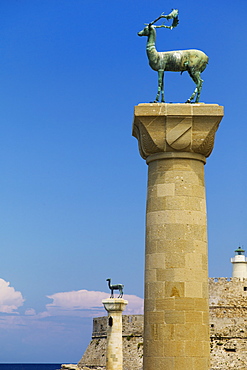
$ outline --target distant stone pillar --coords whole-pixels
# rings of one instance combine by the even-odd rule
[[[140,153],[149,166],[146,220],[145,284],[144,315],[144,370],[164,369],[169,370],[205,370],[209,368],[210,353],[209,348],[208,268],[206,210],[204,176],[204,165],[213,148],[215,134],[223,115],[223,107],[216,104],[139,104],[135,109],[135,113],[133,125],[133,134],[138,140]]]
[[[102,301],[104,307],[108,313],[107,332],[107,345],[106,368],[108,370],[122,370],[123,364],[122,341],[122,313],[128,303],[128,301],[121,298],[110,298]]]

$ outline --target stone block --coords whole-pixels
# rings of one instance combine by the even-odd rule
[[[165,325],[160,325],[160,340],[163,340],[165,337],[168,341],[176,339],[175,338],[175,325],[173,324],[163,324]]]
[[[190,323],[199,324],[200,324],[200,327],[202,327],[203,319],[203,312],[199,311],[193,311],[191,312],[186,312],[185,314],[185,318],[186,322]]]
[[[193,340],[195,338],[192,338],[192,340],[190,340],[185,341],[185,352],[187,357],[202,357],[204,354],[204,345],[202,341],[197,341]]]
[[[172,310],[166,310],[164,313],[165,323],[168,324],[184,324],[185,322],[185,313],[184,311]]]
[[[194,299],[195,305],[195,310],[199,311],[208,312],[208,299],[206,298],[199,298],[195,297]]]
[[[186,268],[191,268],[191,269],[195,268],[201,270],[202,268],[202,255],[201,253],[197,253],[194,251],[191,253],[187,253],[185,256],[185,264]]]
[[[202,358],[193,358],[192,362],[192,366],[191,369],[200,370],[210,369],[209,368],[209,364],[210,366],[208,358],[204,358],[206,357]],[[224,370],[226,370],[225,368]]]
[[[181,297],[178,299],[176,299],[174,300],[175,304],[175,308],[180,311],[185,311],[189,313],[194,313],[195,307],[195,302],[194,298],[186,297],[181,298]]]
[[[170,224],[165,225],[166,235],[166,239],[169,240],[177,240],[184,239],[185,235],[185,225],[181,224],[175,224],[177,223],[172,224],[168,223]]]
[[[148,281],[157,281],[156,274],[156,269],[146,269],[145,273],[146,275],[146,279],[147,277]]]
[[[158,268],[157,271],[157,281],[162,282],[166,282],[167,280],[167,271],[168,273],[167,269],[162,268]],[[165,290],[163,290],[162,293],[163,293],[162,296],[165,296]]]
[[[149,356],[154,357],[160,357],[160,358],[164,357],[164,350],[163,343],[157,340],[151,340],[148,344],[147,342],[149,349],[148,348]],[[144,345],[145,347],[145,342]]]
[[[187,200],[186,197],[182,196],[166,196],[164,200],[164,203],[163,207],[168,210],[183,210],[185,209]]]
[[[147,282],[145,283],[146,297],[148,299],[154,299],[154,303],[157,296],[158,297],[164,297],[165,287],[164,283],[158,281],[157,283],[155,282]]]
[[[151,324],[149,325],[156,324],[163,324],[164,322],[164,314],[161,310],[160,312],[148,312],[147,317],[147,321]]]
[[[145,369],[149,370],[158,369],[173,369],[174,367],[174,358],[172,357],[151,357],[147,356],[144,360],[144,365]]]
[[[155,307],[158,311],[173,310],[175,307],[175,301],[174,297],[170,297],[172,298],[157,298],[155,301]]]
[[[163,270],[165,267],[166,260],[165,259],[165,255],[161,253],[153,253],[148,255],[148,259],[146,267],[148,269],[154,269],[154,268],[158,270]],[[156,280],[159,281],[159,279]]]
[[[174,370],[178,370],[185,369],[183,370],[187,369],[194,370],[193,363],[193,362],[192,358],[188,357],[176,357],[175,359]]]
[[[194,324],[195,340],[201,340],[207,342],[208,342],[209,332],[209,328],[208,324],[203,325],[202,326],[200,321],[195,321]],[[203,323],[203,320],[202,321]]]
[[[146,298],[145,302],[146,308],[147,310],[152,312],[153,311],[156,309],[156,304],[155,299],[151,298],[152,299]]]
[[[179,324],[175,324],[174,326],[175,330],[174,335],[174,339],[178,341],[184,341],[189,340],[195,337],[195,327],[191,323],[187,323],[182,325]]]
[[[174,196],[175,194],[175,184],[173,183],[162,183],[157,185],[157,197]]]
[[[165,293],[166,297],[184,297],[184,282],[165,282]],[[175,302],[177,301],[179,300],[175,300]],[[177,308],[176,306],[175,308]]]

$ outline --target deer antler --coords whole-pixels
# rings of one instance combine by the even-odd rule
[[[166,17],[166,19],[172,19],[178,17],[178,9],[173,9],[171,13],[164,17]]]
[[[177,26],[179,22],[178,17],[178,9],[173,9],[172,12],[167,15],[163,15],[165,14],[163,13],[156,19],[148,24],[150,26],[157,22],[158,20],[162,18],[166,18],[167,20],[172,19],[173,19],[173,22],[171,26],[159,25],[161,26],[154,26],[157,28],[163,27],[165,28],[169,28],[171,29]]]

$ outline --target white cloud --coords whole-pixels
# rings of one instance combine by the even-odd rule
[[[46,305],[47,310],[50,316],[65,315],[85,317],[99,316],[107,314],[103,307],[102,302],[103,299],[109,298],[109,293],[97,291],[78,290],[80,291],[76,291],[64,292],[56,293],[47,297],[53,300],[53,302]],[[143,299],[134,295],[125,295],[124,297],[128,302],[125,312],[125,314],[143,314]]]
[[[42,312],[36,313],[35,309],[31,308],[26,309],[24,316],[19,317],[20,320],[18,321],[12,317],[12,322],[20,325],[25,325],[25,321],[29,316],[33,320],[38,320],[46,317],[65,316],[91,317],[98,316],[102,316],[106,314],[106,312],[102,304],[103,299],[109,298],[109,293],[98,291],[79,290],[77,291],[61,292],[46,296],[52,300],[52,302],[46,305],[46,310]],[[24,299],[21,293],[10,286],[10,283],[0,278],[0,313],[18,314],[17,309],[23,305]],[[124,314],[143,314],[143,299],[134,295],[124,295],[124,299],[128,301]],[[0,320],[0,325],[7,320],[2,316]],[[10,323],[10,317],[7,321]]]
[[[31,309],[27,309],[25,312],[25,315],[29,315],[32,316],[36,315],[36,311],[32,308]]]
[[[9,287],[10,283],[2,279],[0,279],[0,312],[5,313],[16,313],[15,311],[21,306],[23,305],[24,301],[24,299],[21,293],[22,292],[16,291],[13,287]]]
[[[35,309],[28,307],[23,315],[16,310],[24,304],[24,299],[21,292],[15,290],[9,283],[0,278],[0,329],[8,329],[27,330],[44,332],[47,330],[50,332],[62,332],[70,330],[76,330],[71,328],[71,322],[70,317],[77,318],[91,318],[97,316],[103,316],[107,314],[102,304],[103,299],[109,298],[109,293],[97,291],[81,290],[77,291],[61,292],[46,296],[53,301],[46,305],[46,309],[42,312],[37,313]],[[143,314],[143,299],[134,295],[124,295],[124,298],[129,302],[123,314]]]
[[[124,313],[127,314],[131,315],[132,314],[143,314],[144,310],[144,299],[134,295],[125,295],[125,297],[124,298],[128,300],[128,304]]]

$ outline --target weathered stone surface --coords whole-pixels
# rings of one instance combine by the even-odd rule
[[[247,370],[247,280],[221,278],[215,279],[210,277],[209,281],[210,325],[210,347],[211,370]],[[143,341],[143,315],[123,315],[123,370],[142,370]],[[104,369],[106,364],[105,359],[106,349],[105,345],[106,341],[106,333],[107,317],[94,318],[92,340],[78,365],[80,369],[87,366],[91,369],[96,369],[100,367]],[[172,325],[163,325],[163,329],[160,334],[166,337],[168,342],[176,335],[183,340],[187,331],[192,335],[198,335],[198,341],[201,335],[196,326],[191,326],[189,322],[193,322],[193,314],[187,314],[187,319],[189,323],[185,326],[177,326],[174,334]],[[183,369],[190,369],[190,367],[182,367],[183,360],[179,359],[174,366],[181,366],[180,370]],[[183,304],[189,305],[194,304],[193,300],[181,302],[181,309],[183,309]],[[204,366],[202,359],[198,358],[196,360],[196,366]],[[173,303],[169,302],[167,307],[173,307]],[[204,319],[197,315],[197,319]],[[190,359],[186,359],[188,364]],[[164,303],[161,299],[160,304]]]
[[[138,370],[142,368],[143,346],[143,315],[122,315],[123,336],[123,340],[122,344],[123,348],[123,368],[127,370],[128,369]],[[100,317],[93,320],[93,328],[92,339],[88,347],[78,365],[81,367],[89,366],[90,368],[105,367],[106,365],[106,347],[107,325],[107,317]]]
[[[210,300],[211,350],[211,362],[213,370],[220,369],[235,369],[242,370],[247,369],[247,279],[242,280],[237,278],[228,279],[221,278],[217,279],[209,279]]]
[[[143,103],[135,107],[135,115],[133,125],[133,135],[138,139],[140,154],[145,159],[150,155],[155,153],[180,151],[198,153],[208,157],[213,149],[215,134],[223,115],[223,107],[216,104],[205,104],[201,103],[197,104],[151,104]]]

